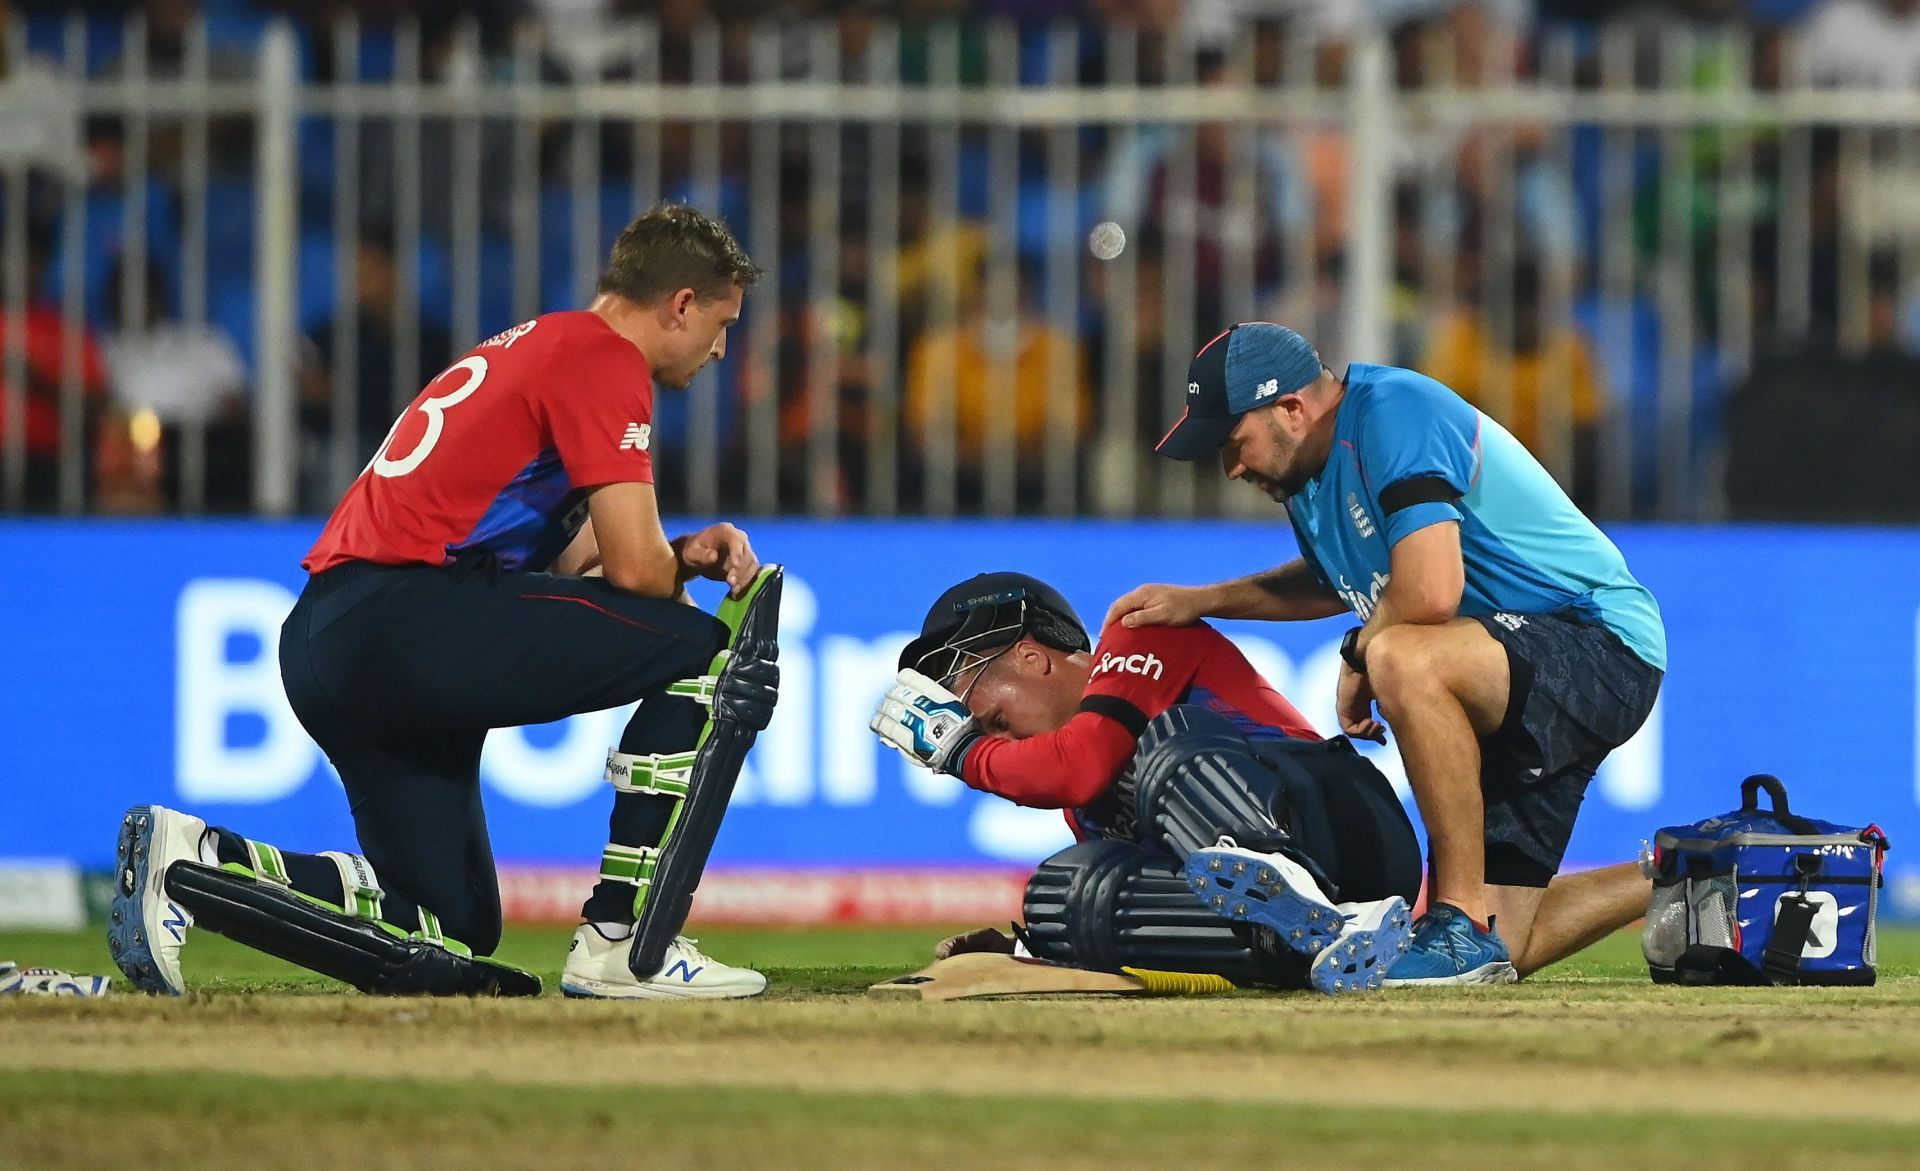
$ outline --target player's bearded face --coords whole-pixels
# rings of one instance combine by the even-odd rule
[[[1249,412],[1241,418],[1221,450],[1223,469],[1229,478],[1244,480],[1280,504],[1303,489],[1315,471],[1303,467],[1301,437],[1291,428],[1295,420],[1284,402]]]

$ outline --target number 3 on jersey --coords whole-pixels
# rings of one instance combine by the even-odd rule
[[[447,394],[423,399],[416,405],[427,419],[425,432],[411,452],[399,459],[390,458],[392,445],[397,434],[412,408],[398,419],[369,466],[375,474],[384,478],[397,478],[415,471],[436,446],[444,431],[444,412],[467,399],[487,377],[488,365],[486,358],[476,355],[466,358],[443,371],[430,386],[460,371],[466,372],[467,378],[458,388]]]

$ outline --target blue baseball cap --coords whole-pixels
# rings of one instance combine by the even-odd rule
[[[1311,344],[1293,329],[1266,321],[1235,324],[1204,346],[1189,365],[1185,410],[1154,449],[1158,453],[1185,462],[1215,456],[1243,414],[1314,383],[1324,365]]]

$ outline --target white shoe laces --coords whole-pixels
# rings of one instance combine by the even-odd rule
[[[705,965],[715,965],[717,962],[700,950],[697,944],[697,939],[684,936],[677,936],[671,946],[670,950],[678,952],[683,958]]]

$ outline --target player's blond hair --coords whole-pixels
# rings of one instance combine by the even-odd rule
[[[616,240],[597,289],[645,304],[690,288],[704,301],[726,296],[732,286],[747,289],[761,274],[723,222],[688,206],[669,204],[653,208],[630,223]]]

